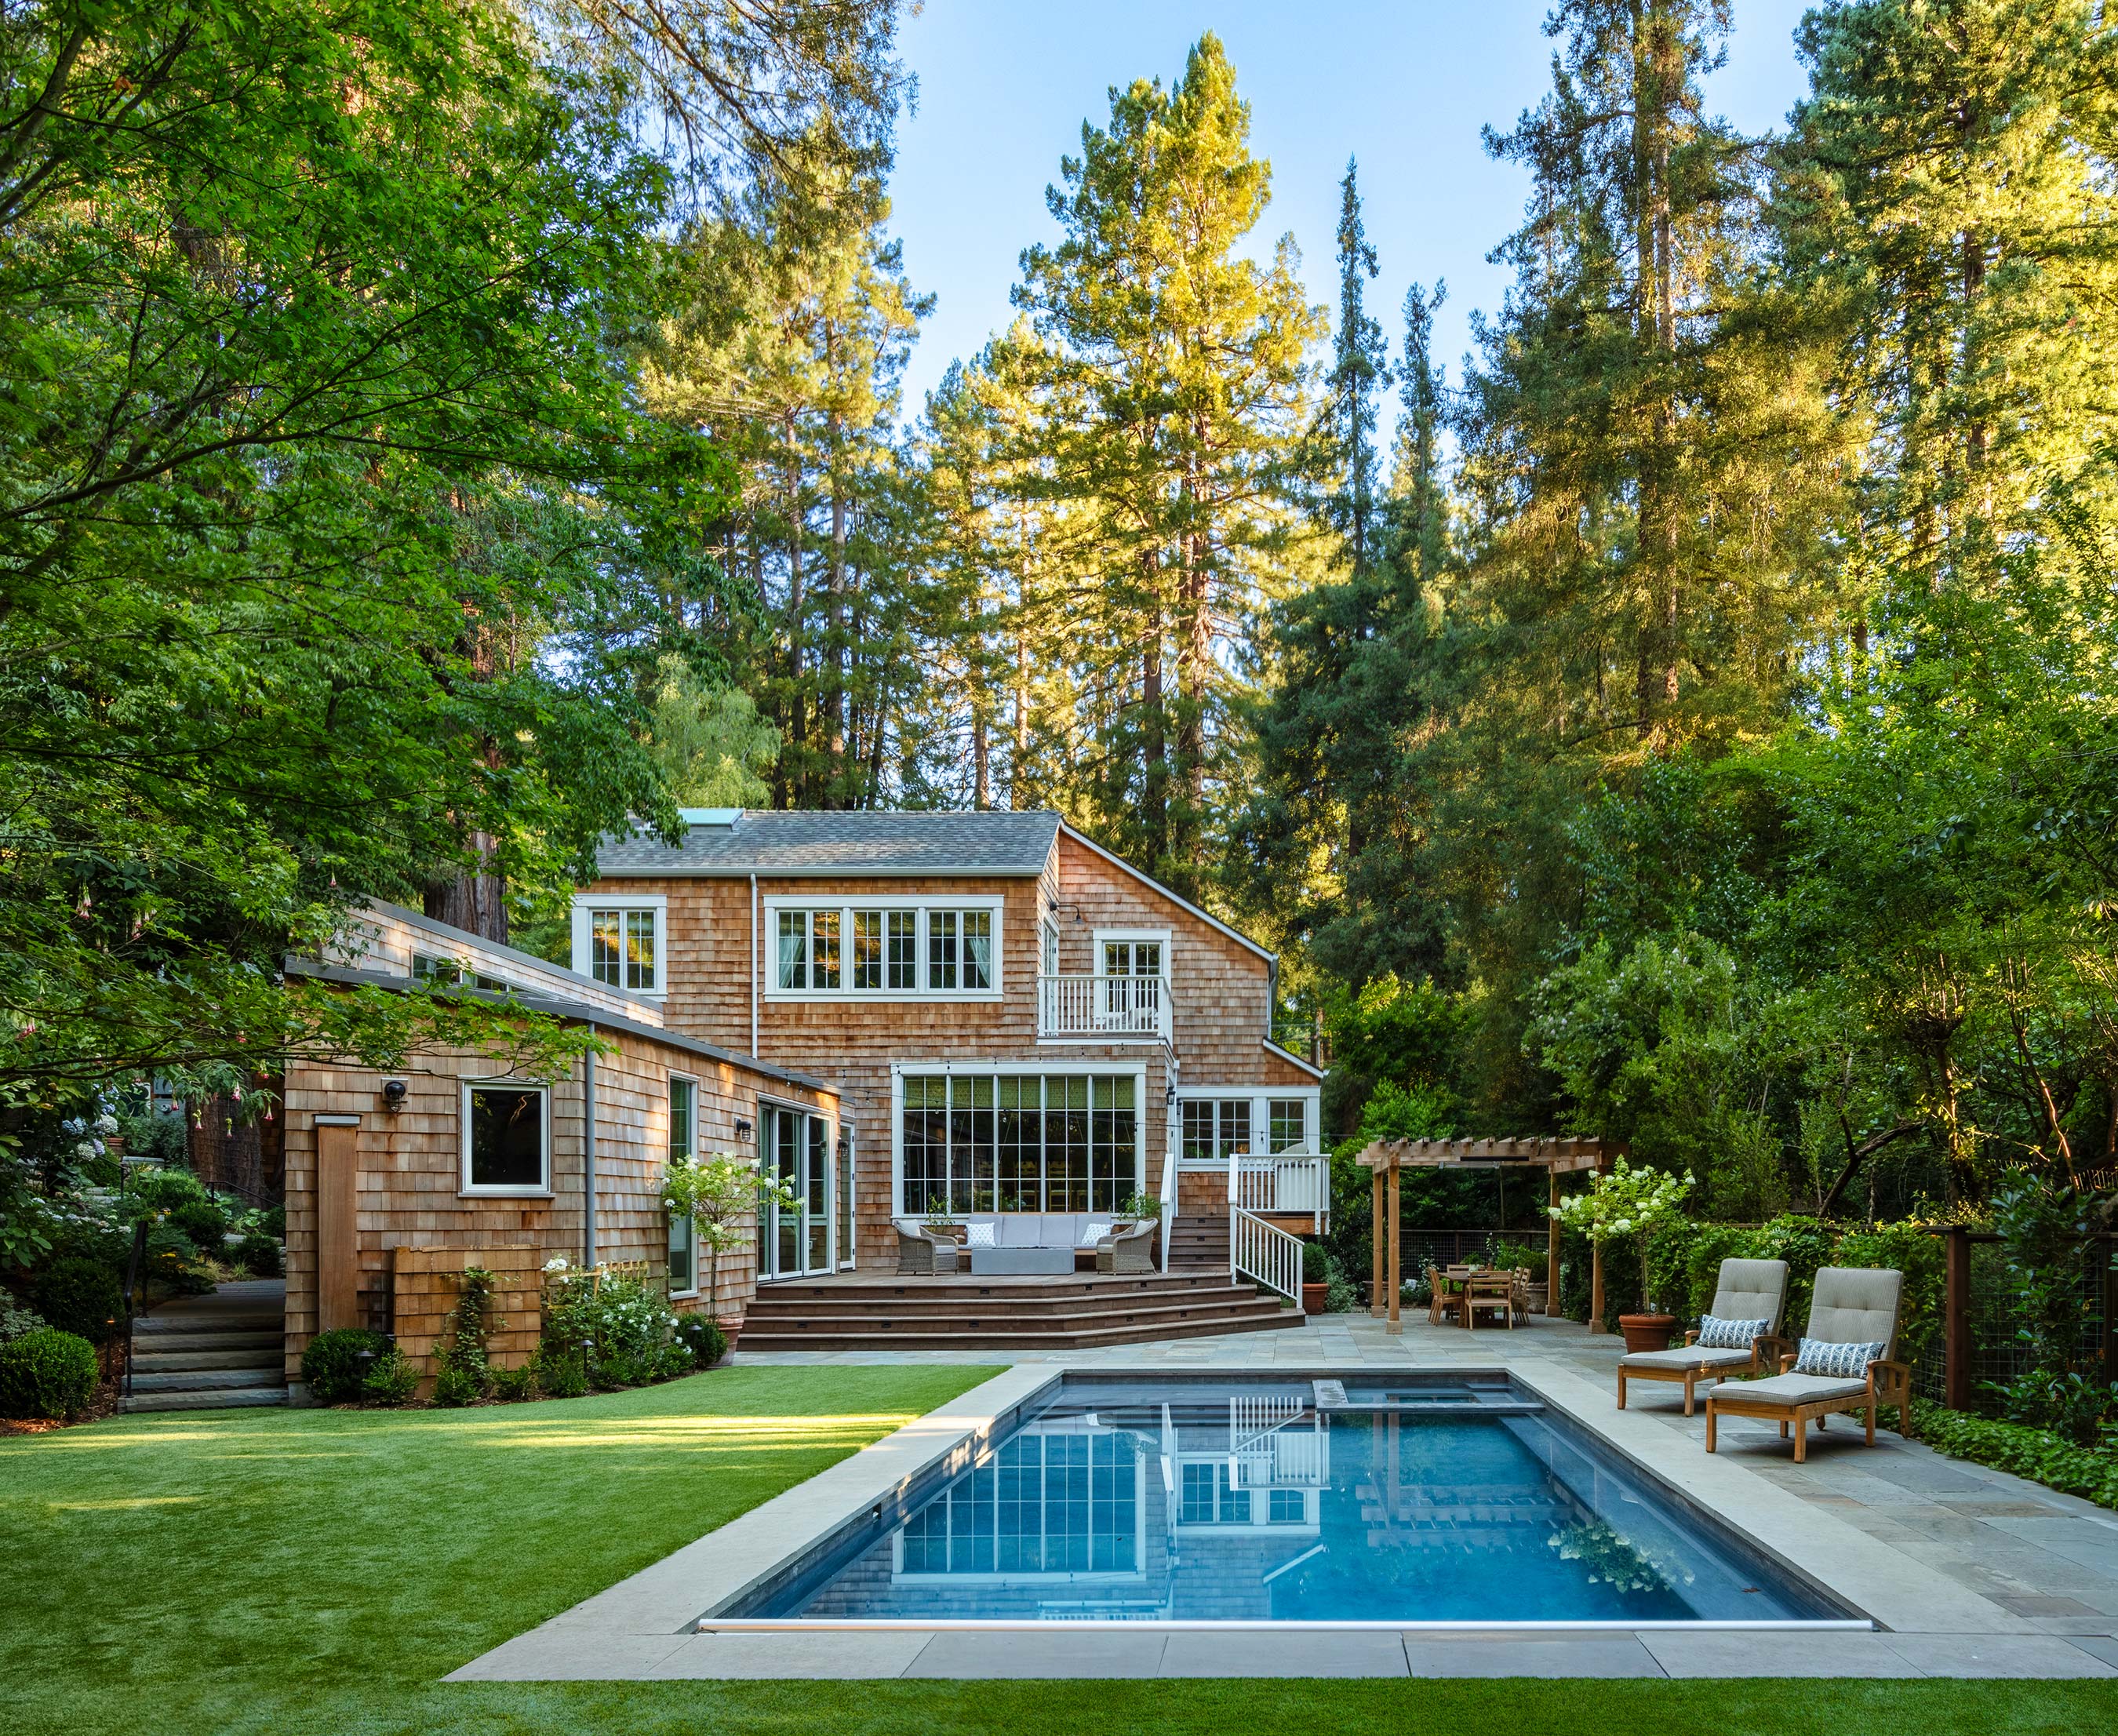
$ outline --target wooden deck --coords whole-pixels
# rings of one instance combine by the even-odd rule
[[[854,1273],[761,1285],[746,1322],[739,1348],[753,1351],[1022,1349],[1061,1349],[1276,1329],[1301,1325],[1303,1316],[1247,1283],[1232,1283],[1225,1271],[1177,1271],[1137,1277],[1080,1272],[1071,1275],[978,1276],[964,1274],[921,1276]]]

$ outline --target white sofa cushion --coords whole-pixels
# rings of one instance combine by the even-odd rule
[[[1000,1234],[999,1246],[1011,1248],[1033,1248],[1041,1246],[1040,1220],[1034,1215],[1010,1214],[999,1220]]]

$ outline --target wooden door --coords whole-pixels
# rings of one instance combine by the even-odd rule
[[[359,1265],[357,1219],[358,1126],[356,1120],[317,1124],[317,1263],[318,1289],[318,1331],[363,1326],[358,1300]]]

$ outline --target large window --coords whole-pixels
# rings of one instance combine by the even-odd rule
[[[908,1521],[901,1533],[899,1572],[903,1576],[1132,1575],[1140,1572],[1145,1466],[1128,1436],[1116,1431],[1043,1433],[1027,1429],[1019,1433]]]
[[[770,991],[777,994],[900,997],[928,994],[991,996],[1001,988],[998,943],[1001,904],[998,900],[937,906],[854,904],[825,905],[767,901],[774,951]]]
[[[1140,1184],[1140,1086],[1136,1076],[956,1072],[904,1076],[899,1136],[903,1210],[906,1212],[1113,1212]]]
[[[573,969],[601,984],[630,993],[659,996],[667,987],[661,964],[664,952],[665,900],[658,895],[636,896],[585,895],[575,901],[573,922]]]
[[[463,1191],[473,1193],[540,1195],[548,1192],[548,1099],[543,1088],[466,1081],[463,1086]]]
[[[668,1159],[673,1165],[696,1156],[696,1083],[691,1079],[673,1076],[669,1080],[669,1118]],[[691,1217],[671,1215],[668,1223],[668,1289],[673,1296],[695,1294],[698,1286],[695,1225]]]

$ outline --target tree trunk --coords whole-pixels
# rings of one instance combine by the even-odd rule
[[[1159,569],[1152,549],[1141,555],[1142,576],[1147,591],[1142,646],[1142,717],[1143,794],[1141,814],[1151,872],[1158,872],[1168,852],[1168,763],[1163,686],[1163,618],[1158,592]]]
[[[787,724],[787,746],[798,751],[807,746],[807,723],[804,690],[804,580],[802,565],[801,468],[795,447],[794,419],[790,412],[783,421],[787,449],[785,472],[788,505],[788,537],[789,576],[788,613],[789,695]],[[802,806],[809,797],[810,771],[802,759],[798,759],[791,805]]]

